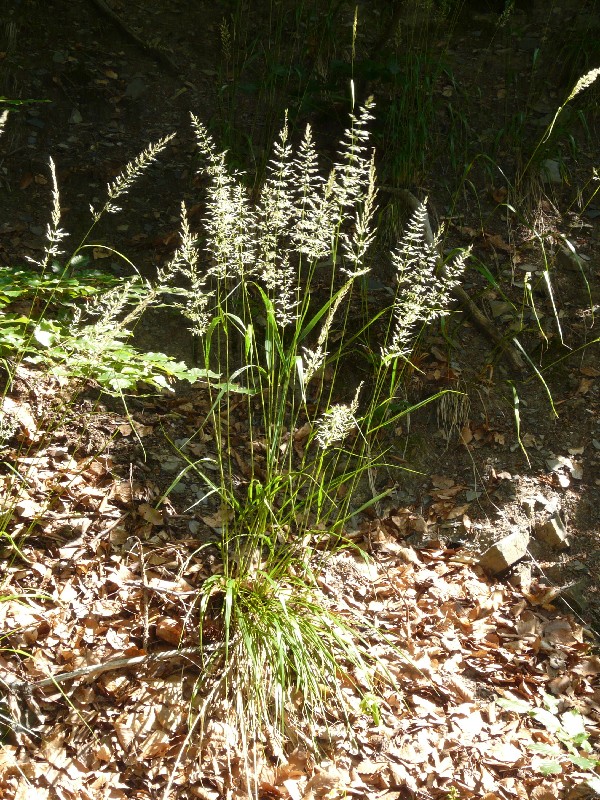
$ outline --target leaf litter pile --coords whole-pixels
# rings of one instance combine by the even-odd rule
[[[62,389],[51,379],[20,367],[14,392],[4,399],[3,411],[17,421],[15,434],[2,451],[2,496],[13,493],[4,516],[3,573],[0,609],[0,797],[7,800],[59,798],[67,800],[246,797],[248,759],[237,749],[231,724],[216,707],[202,739],[188,733],[200,700],[197,589],[219,566],[213,552],[199,547],[218,524],[218,509],[189,508],[189,499],[174,492],[159,506],[170,478],[150,466],[152,452],[168,447],[166,439],[192,432],[203,409],[200,395],[139,400],[127,419],[80,398],[59,421],[48,418]],[[364,519],[356,535],[370,558],[347,549],[329,559],[318,581],[326,606],[359,627],[367,641],[372,630],[382,631],[389,646],[373,635],[373,649],[394,680],[393,688],[381,681],[379,697],[354,693],[362,678],[340,664],[340,681],[346,681],[353,736],[333,709],[326,725],[318,723],[282,748],[269,741],[249,742],[259,797],[292,799],[357,797],[374,798],[578,798],[592,795],[600,729],[600,662],[591,633],[582,621],[552,605],[547,585],[534,584],[527,593],[505,581],[489,582],[468,552],[431,538],[421,548],[410,547],[403,537],[418,516],[410,509],[393,509],[385,519]],[[195,455],[210,451],[211,441],[199,441]],[[210,648],[211,630],[206,620],[203,645]],[[135,447],[149,459],[130,455]],[[55,427],[51,437],[40,432]]]

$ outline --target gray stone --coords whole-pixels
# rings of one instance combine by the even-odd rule
[[[175,457],[168,457],[163,460],[160,465],[161,470],[166,472],[173,473],[177,472],[183,468],[184,462],[182,459]]]
[[[492,314],[494,318],[498,318],[505,315],[512,316],[514,310],[513,306],[510,302],[495,300],[491,300],[489,303]]]
[[[139,99],[147,90],[149,88],[143,78],[136,75],[128,84],[125,90],[125,96],[135,100]]]
[[[570,544],[566,528],[558,512],[556,512],[545,521],[535,526],[534,531],[535,538],[556,550],[564,550],[568,548]]]
[[[522,530],[518,530],[504,537],[485,551],[479,560],[479,565],[490,575],[498,575],[504,572],[519,561],[526,555],[530,539],[528,531]]]
[[[39,129],[43,129],[45,126],[45,124],[43,120],[38,118],[31,118],[26,120],[26,124],[27,124],[34,127]]]
[[[561,596],[570,609],[573,605],[577,611],[585,611],[588,606],[589,580],[583,579],[564,587],[561,591]]]
[[[578,253],[567,246],[561,246],[556,253],[556,262],[558,266],[567,271],[578,272],[585,270],[585,262]]]
[[[563,180],[560,169],[560,162],[555,159],[545,159],[540,166],[540,173],[543,183],[562,184]]]
[[[535,511],[545,506],[545,498],[537,493],[536,495],[532,496],[525,497],[521,502],[521,506],[524,512],[530,517],[532,517]]]
[[[522,262],[517,266],[521,271],[529,273],[533,273],[538,271],[542,271],[542,269],[539,265],[535,265],[531,263]]]

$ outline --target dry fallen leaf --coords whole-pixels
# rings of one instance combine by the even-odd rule
[[[160,618],[156,625],[156,636],[160,639],[176,646],[180,644],[183,630],[183,625],[181,621],[167,618]]]
[[[164,522],[162,512],[154,508],[147,503],[142,503],[138,508],[138,513],[144,520],[152,525],[162,525]]]

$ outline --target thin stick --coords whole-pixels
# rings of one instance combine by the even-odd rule
[[[11,682],[4,680],[5,685],[13,692],[29,691],[33,689],[46,687],[83,677],[95,676],[107,671],[130,668],[143,665],[166,661],[172,658],[185,658],[203,653],[203,648],[197,646],[182,649],[157,652],[134,657],[113,659],[102,663],[89,665],[70,672],[61,673],[32,683],[27,681],[19,681]]]

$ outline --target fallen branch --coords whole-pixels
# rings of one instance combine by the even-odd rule
[[[34,689],[47,687],[84,677],[96,676],[104,672],[122,669],[129,669],[133,667],[144,666],[169,660],[173,658],[186,658],[199,655],[207,648],[195,647],[164,651],[127,658],[118,658],[96,664],[91,664],[73,671],[58,674],[35,682],[23,681],[3,681],[10,691],[14,693],[30,692]]]
[[[180,76],[180,70],[167,54],[159,47],[143,39],[103,0],[90,0],[92,4],[113,22],[130,39],[139,47],[150,55],[168,69],[175,75]]]

